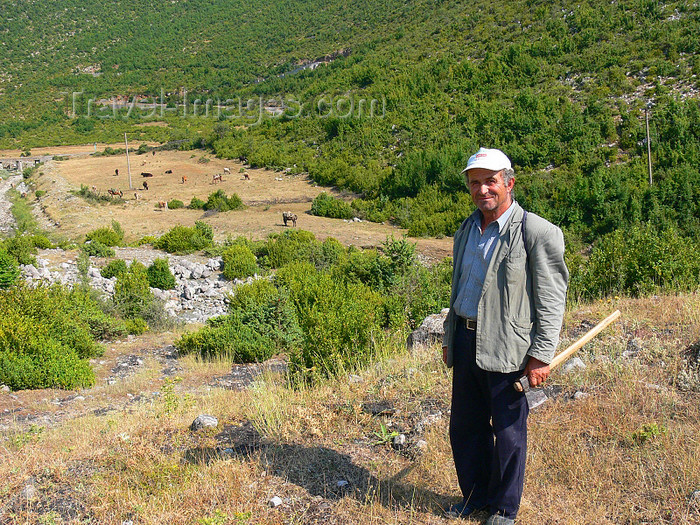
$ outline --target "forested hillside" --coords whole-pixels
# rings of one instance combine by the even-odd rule
[[[518,178],[517,198],[526,206],[565,228],[575,292],[584,296],[619,291],[640,292],[657,286],[692,287],[698,284],[697,240],[700,230],[700,109],[698,99],[700,13],[694,1],[658,2],[647,0],[559,2],[331,1],[286,2],[186,0],[157,4],[142,1],[90,2],[69,0],[59,3],[22,1],[3,7],[0,98],[0,145],[26,148],[47,143],[118,140],[124,131],[152,140],[189,139],[187,146],[204,146],[225,157],[243,158],[251,165],[308,173],[319,183],[346,188],[362,197],[353,202],[354,214],[374,221],[394,221],[416,235],[450,235],[471,207],[459,173],[469,155],[479,146],[501,147],[513,160]],[[170,109],[127,108],[117,111],[87,102],[92,98],[132,100],[135,95],[168,103]],[[653,184],[648,181],[644,108],[649,106]],[[229,109],[203,115],[207,98],[220,101]],[[136,127],[150,120],[164,120],[169,127]],[[317,68],[298,69],[312,62],[323,62]]]

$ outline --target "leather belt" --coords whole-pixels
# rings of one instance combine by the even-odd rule
[[[461,323],[463,327],[467,330],[475,331],[477,326],[477,320],[472,318],[470,318],[458,317],[459,322]]]

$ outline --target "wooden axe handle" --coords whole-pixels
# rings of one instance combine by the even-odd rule
[[[550,370],[553,370],[567,360],[576,352],[580,349],[620,316],[621,312],[616,310],[579,339],[563,351],[554,357],[550,365]],[[529,382],[526,376],[524,376],[514,383],[514,388],[519,391],[526,391],[529,387]]]

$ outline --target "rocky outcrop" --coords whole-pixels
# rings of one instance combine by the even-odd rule
[[[433,314],[426,317],[421,326],[409,335],[407,339],[407,348],[412,351],[420,350],[432,345],[437,342],[442,342],[444,333],[443,324],[449,310],[447,307],[438,314]]]

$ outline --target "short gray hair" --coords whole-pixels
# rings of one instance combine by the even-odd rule
[[[510,180],[514,178],[514,170],[511,168],[506,168],[503,170],[503,180],[505,184],[508,184]]]

